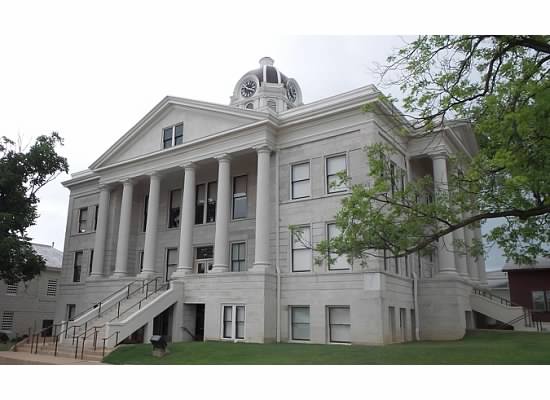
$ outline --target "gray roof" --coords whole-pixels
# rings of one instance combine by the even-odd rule
[[[526,265],[510,263],[506,263],[502,269],[502,271],[524,270],[545,269],[550,269],[550,258],[538,258],[535,264],[530,265]]]
[[[63,252],[59,250],[54,248],[53,246],[47,245],[42,244],[32,243],[34,250],[46,260],[46,266],[53,268],[61,268],[62,264]]]

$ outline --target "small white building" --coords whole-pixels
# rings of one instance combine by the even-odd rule
[[[256,342],[290,341],[320,343],[383,344],[414,339],[416,327],[422,339],[459,339],[472,322],[470,298],[474,286],[485,283],[485,261],[453,252],[451,238],[431,257],[373,258],[366,266],[348,264],[344,257],[332,266],[314,264],[315,252],[291,236],[289,226],[300,226],[306,240],[314,244],[337,233],[333,218],[349,188],[330,184],[344,170],[355,184],[369,182],[365,145],[382,142],[393,146],[392,167],[404,180],[431,174],[438,186],[447,181],[447,158],[454,153],[472,157],[479,150],[469,123],[450,122],[436,137],[406,137],[397,133],[395,128],[413,133],[407,121],[399,117],[387,118],[388,108],[380,99],[382,93],[372,85],[303,105],[300,84],[281,73],[266,56],[257,68],[246,73],[236,82],[229,106],[167,96],[84,171],[76,173],[64,184],[70,191],[70,196],[57,321],[75,320],[69,324],[97,330],[113,344],[130,336],[139,341],[154,333],[167,335],[171,340],[222,340]],[[467,242],[480,235],[479,230],[462,229],[452,235]],[[363,110],[365,103],[374,106],[368,113]]]
[[[59,280],[61,275],[61,268],[63,253],[52,246],[32,243],[34,250],[46,260],[46,267],[39,275],[30,281],[13,285],[7,285],[4,281],[0,281],[0,330],[11,331],[17,336],[23,336],[50,326],[54,323]]]

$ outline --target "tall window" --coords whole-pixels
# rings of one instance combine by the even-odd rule
[[[239,243],[233,243],[231,247],[231,271],[233,272],[246,271],[246,255],[245,242]]]
[[[291,307],[291,340],[310,340],[310,307]]]
[[[406,175],[405,171],[392,161],[390,161],[389,170],[390,168],[390,182],[392,196],[395,192],[404,190]]]
[[[223,305],[222,337],[225,339],[231,339],[235,340],[240,339],[244,339],[245,317],[245,307],[237,305]]]
[[[173,146],[178,145],[183,143],[183,123],[180,123],[173,126],[167,127],[163,129],[163,148],[169,148]]]
[[[89,267],[88,274],[90,275],[92,272],[93,259],[94,255],[94,251],[92,248],[90,251],[89,263]]]
[[[95,232],[97,230],[98,216],[99,209],[99,205],[97,205],[95,206],[94,215],[94,226],[93,228]]]
[[[73,278],[73,282],[80,282],[81,278],[81,272],[83,255],[83,251],[77,251],[75,252],[74,261]]]
[[[148,207],[149,196],[147,195],[145,195],[144,200],[143,218],[142,231],[145,232],[146,232],[147,225]]]
[[[166,272],[165,277],[166,281],[168,281],[172,273],[177,269],[178,261],[178,249],[176,248],[168,248],[167,250],[166,261]]]
[[[312,263],[311,238],[311,231],[309,226],[298,227],[298,229],[292,233],[292,272],[300,272],[311,271]]]
[[[3,330],[12,330],[14,325],[14,312],[12,311],[4,311],[2,317],[1,325],[0,328]]]
[[[144,251],[142,250],[140,250],[138,254],[138,263],[139,271],[141,272],[143,271],[143,267]]]
[[[84,208],[80,208],[79,210],[78,227],[78,231],[79,233],[83,233],[87,231],[88,212],[88,208],[86,207]]]
[[[73,320],[76,313],[76,305],[74,304],[67,304],[66,307],[66,319],[67,321],[71,321]]]
[[[8,284],[6,288],[6,294],[9,295],[16,295],[17,293],[18,288],[18,284]]]
[[[242,176],[234,177],[233,182],[233,219],[246,218],[247,216],[247,175]]]
[[[350,269],[350,265],[347,261],[346,256],[342,255],[339,257],[337,253],[331,252],[330,247],[330,240],[332,240],[340,235],[340,230],[335,223],[330,223],[332,224],[327,224],[327,238],[329,242],[329,257],[334,261],[329,266],[329,270],[345,270]]]
[[[47,285],[46,297],[47,296],[56,296],[57,288],[57,280],[48,280]]]
[[[310,197],[310,162],[303,163],[297,164],[291,166],[291,199],[297,199]]]
[[[215,222],[217,195],[217,182],[209,182],[211,183],[197,185],[196,190],[196,195],[195,224],[201,224]]]
[[[337,155],[339,156],[327,157],[326,160],[326,177],[327,193],[335,193],[345,191],[347,190],[346,182],[342,181],[339,175],[347,172],[346,161],[346,155]]]
[[[180,221],[180,207],[182,199],[181,190],[177,189],[170,192],[170,199],[169,222],[169,228],[174,228],[179,227]]]
[[[533,311],[544,312],[550,312],[550,290],[543,291],[542,289],[538,291],[533,291],[532,294]]]
[[[350,329],[351,325],[350,320],[350,307],[328,307],[329,327],[329,338],[330,342],[337,343],[347,343],[351,342],[351,334]]]

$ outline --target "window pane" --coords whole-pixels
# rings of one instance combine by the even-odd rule
[[[310,196],[310,183],[309,179],[304,181],[294,182],[292,185],[292,198],[294,199],[308,197]]]
[[[180,206],[182,199],[181,191],[182,190],[179,189],[171,191],[170,196],[170,205],[169,226],[170,228],[179,227],[180,219]]]
[[[330,323],[333,324],[349,324],[350,322],[350,309],[346,307],[332,307],[329,309],[329,313]]]
[[[245,320],[245,307],[243,306],[237,306],[236,309],[236,321],[239,322],[244,322]]]
[[[327,175],[331,175],[336,174],[340,172],[346,172],[346,159],[345,155],[340,155],[342,156],[330,157],[332,158],[327,158]]]
[[[246,218],[247,216],[247,197],[237,197],[239,198],[234,198],[233,205],[233,219]]]
[[[164,128],[163,133],[163,146],[164,148],[168,148],[172,146],[172,127],[168,127],[170,128]]]
[[[330,341],[335,342],[350,342],[350,325],[331,325],[330,328]]]
[[[203,224],[204,222],[205,197],[206,195],[206,184],[201,184],[196,186],[196,196],[195,219],[195,224]]]
[[[329,255],[333,261],[329,266],[329,270],[339,270],[350,269],[351,267],[349,264],[345,255],[338,256],[338,254],[333,252],[329,251]],[[330,240],[340,235],[341,231],[336,224],[327,224],[327,238]]]
[[[224,322],[224,326],[223,335],[224,338],[231,338],[232,336],[232,322],[228,321],[230,322]]]
[[[547,301],[546,307],[546,311],[550,311],[550,290],[547,290],[546,293],[546,303]]]
[[[307,324],[301,323],[293,323],[292,328],[292,339],[295,340],[310,340],[310,326],[308,322]]]
[[[247,176],[240,176],[234,178],[234,196],[245,195],[247,194]]]
[[[299,227],[298,230],[300,231],[293,232],[293,249],[299,249],[306,248],[310,247],[311,244],[310,227],[306,226],[302,227]]]
[[[292,263],[292,271],[310,271],[312,262],[311,251],[310,249],[300,249],[298,250],[293,250]]]
[[[74,265],[77,266],[81,266],[82,264],[82,262],[83,252],[79,251],[75,253],[75,258]]]
[[[347,189],[346,182],[336,175],[332,175],[327,177],[327,184],[328,192],[331,193],[345,190]]]
[[[532,293],[533,305],[533,309],[536,311],[545,311],[545,303],[544,292],[542,291],[533,291]]]
[[[206,222],[215,222],[216,209],[217,193],[217,184],[216,182],[212,182],[208,184],[207,210]]]
[[[178,261],[178,249],[168,249],[167,257],[167,261],[168,265],[177,265]]]
[[[213,246],[204,246],[202,247],[197,247],[196,252],[196,259],[209,259],[213,258]]]
[[[244,322],[238,322],[237,320],[236,327],[236,338],[239,339],[244,339]]]
[[[292,167],[292,182],[300,180],[309,179],[309,163],[302,163],[304,164],[300,164],[294,165]]]
[[[179,124],[175,126],[175,145],[178,145],[183,143],[183,124]]]
[[[292,307],[292,322],[295,323],[305,323],[309,324],[309,307]]]

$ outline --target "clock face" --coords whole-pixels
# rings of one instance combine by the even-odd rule
[[[287,87],[287,96],[291,102],[295,102],[296,101],[297,93],[296,87],[292,84],[289,84]]]
[[[256,81],[250,79],[245,81],[244,81],[241,86],[240,92],[243,97],[249,97],[253,95],[256,91],[257,87]]]

